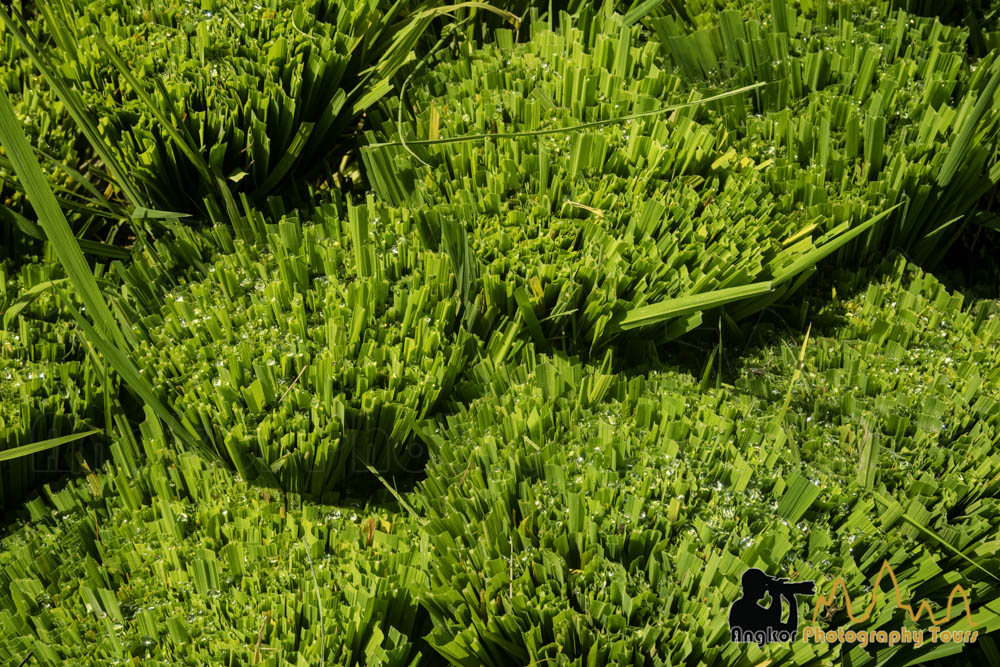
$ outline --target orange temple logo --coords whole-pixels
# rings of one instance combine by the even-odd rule
[[[934,643],[954,642],[959,643],[974,643],[978,638],[978,631],[970,630],[976,626],[972,616],[970,596],[961,585],[956,584],[949,594],[944,612],[937,617],[926,598],[915,605],[905,602],[894,571],[888,561],[884,561],[872,585],[871,600],[863,610],[855,609],[843,577],[837,577],[833,582],[828,595],[818,594],[815,601],[811,624],[803,629],[803,641],[835,643],[876,643],[892,645],[906,643],[918,647],[927,641]],[[894,599],[896,608],[906,611],[910,620],[915,623],[924,620],[931,625],[927,629],[863,630],[840,628],[825,631],[817,625],[820,613],[836,603],[838,592],[842,594],[849,625],[868,622],[879,605],[881,592],[880,584],[886,574],[892,582],[892,591],[889,595],[890,600]],[[967,629],[943,630],[941,626],[964,613]]]

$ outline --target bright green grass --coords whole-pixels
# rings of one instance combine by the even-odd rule
[[[153,208],[204,212],[203,198],[212,197],[217,208],[224,205],[224,188],[247,192],[258,199],[287,185],[290,177],[323,167],[327,158],[339,160],[358,115],[392,87],[391,77],[431,21],[415,15],[429,3],[391,2],[386,3],[270,0],[248,4],[212,0],[199,6],[184,2],[125,3],[114,0],[37,2],[38,22],[31,27],[44,40],[32,47],[52,73],[74,89],[117,163]],[[55,94],[42,96],[43,104],[54,104]],[[15,68],[8,76],[15,85],[18,72]],[[338,165],[325,165],[329,173]]]
[[[773,302],[813,270],[823,246],[896,204],[898,208],[829,261],[851,266],[897,247],[930,264],[942,255],[975,203],[999,176],[991,146],[997,130],[995,90],[1000,74],[992,55],[977,61],[966,56],[967,32],[878,4],[861,13],[861,3],[791,5],[781,2],[751,2],[707,17],[695,32],[670,18],[653,20],[654,39],[606,9],[563,17],[557,29],[534,21],[530,40],[515,43],[513,31],[497,30],[481,48],[466,44],[442,55],[416,75],[404,98],[385,99],[369,139],[375,143],[362,151],[374,189],[385,199],[412,208],[432,236],[444,224],[464,226],[480,277],[477,299],[488,316],[524,317],[522,329],[539,344],[590,354],[624,336],[671,338],[698,326],[715,290],[746,289],[729,295],[728,316],[739,319]],[[557,129],[649,111],[764,82],[764,87],[699,106],[573,132]],[[434,144],[470,135],[481,137],[474,141]],[[552,134],[515,136],[543,130]]]
[[[222,249],[146,308],[139,292],[146,288],[139,259],[129,274],[125,289],[136,289],[135,359],[157,394],[222,457],[247,477],[255,477],[261,465],[287,489],[316,497],[366,473],[368,464],[387,475],[420,471],[426,452],[412,436],[413,425],[431,415],[449,400],[451,388],[478,346],[476,340],[459,326],[460,302],[448,257],[426,251],[411,230],[413,221],[393,209],[369,202],[338,212],[333,207],[321,208],[309,222],[294,214],[259,228],[267,235],[266,251],[223,236]]]
[[[382,199],[286,214],[279,199],[264,198],[334,147],[314,132],[346,122],[385,93],[394,57],[376,71],[383,80],[341,107],[344,89],[310,78],[313,54],[345,45],[324,3],[273,6],[246,23],[231,9],[89,3],[63,32],[50,20],[50,54],[100,109],[102,135],[147,191],[171,210],[244,189],[243,215],[228,201],[228,224],[156,223],[159,233],[96,279],[36,172],[32,182],[41,227],[4,213],[5,228],[46,232],[127,387],[85,354],[99,337],[56,291],[27,302],[32,290],[62,275],[48,265],[3,269],[3,310],[26,305],[0,336],[0,446],[10,447],[95,425],[113,434],[106,452],[81,452],[95,473],[29,497],[0,539],[0,657],[14,663],[106,663],[133,659],[163,664],[779,664],[814,661],[859,665],[997,661],[1000,307],[988,298],[966,305],[931,276],[892,258],[882,270],[829,282],[799,311],[795,330],[754,330],[752,349],[672,340],[717,316],[719,333],[791,293],[817,268],[848,268],[900,246],[930,267],[1000,175],[995,166],[997,58],[971,59],[967,33],[881,4],[745,2],[720,13],[692,1],[693,24],[606,9],[532,23],[532,35],[499,30],[414,77],[401,117],[416,157],[398,146],[365,149],[372,185]],[[799,644],[764,649],[729,644],[725,622],[743,568],[815,580],[843,576],[865,603],[865,587],[887,559],[913,600],[929,599],[938,613],[957,581],[972,593],[978,645],[955,657],[952,646],[874,651]],[[434,145],[426,137],[555,129],[767,83],[704,105],[585,130]],[[348,490],[371,490],[369,465],[392,485],[429,464],[417,490],[394,503],[345,506]],[[0,463],[6,497],[24,498],[38,458]],[[152,110],[121,68],[110,67],[96,26],[150,86]],[[375,139],[397,140],[396,101],[366,118]],[[15,146],[20,175],[35,173],[9,111],[4,115],[4,145]],[[34,102],[22,73],[3,74],[18,114]],[[247,70],[216,88],[211,65]],[[880,608],[872,627],[903,624],[902,613]],[[643,356],[654,349],[696,372],[658,365]],[[190,31],[191,40],[171,41],[161,30]],[[845,620],[842,610],[820,620],[828,628]],[[218,201],[206,205],[212,222],[223,219]],[[311,100],[322,120],[297,114]]]
[[[177,458],[165,453],[132,471],[111,465],[84,479],[27,504],[32,522],[3,538],[0,608],[0,661],[17,664],[30,652],[34,664],[122,664],[136,659],[145,664],[203,665],[208,664],[327,665],[408,665],[420,656],[419,637],[425,632],[426,616],[416,607],[414,596],[424,585],[423,553],[415,542],[413,522],[396,512],[374,505],[302,505],[295,497],[245,483],[225,469],[187,454]]]
[[[52,290],[44,289],[32,298],[30,290],[59,279],[61,273],[54,264],[31,263],[16,269],[4,261],[0,266],[0,311],[7,312],[10,307],[24,307],[7,327],[0,329],[0,451],[63,435],[89,430],[88,424],[101,424],[104,400],[102,382],[93,364],[86,359],[86,352],[76,335],[59,315],[63,300]],[[55,474],[79,470],[72,447],[65,450],[52,450],[28,458],[3,462],[0,466],[0,509],[19,504],[40,480]],[[87,457],[100,456],[101,444],[93,438],[85,450]]]
[[[734,383],[704,391],[696,377],[672,371],[631,376],[527,354],[522,365],[478,370],[487,393],[448,421],[438,434],[425,432],[433,454],[416,503],[431,519],[425,528],[438,552],[430,562],[431,592],[425,603],[435,622],[430,644],[456,664],[679,664],[758,664],[767,657],[780,665],[839,659],[839,648],[801,643],[760,649],[729,643],[727,609],[738,596],[740,574],[751,565],[793,580],[814,579],[821,590],[839,574],[860,597],[886,558],[906,590],[931,600],[939,615],[954,582],[971,589],[981,635],[1000,628],[998,562],[995,542],[1000,496],[998,391],[1000,312],[995,302],[983,301],[966,306],[930,277],[897,260],[883,278],[845,300],[832,302],[815,316],[828,322],[806,346],[802,379],[790,388],[802,339],[785,336],[743,358]],[[878,651],[878,665],[947,655],[948,646],[916,651],[896,646]],[[889,605],[870,627],[898,627],[903,617]],[[842,655],[853,664],[876,664],[876,655],[856,647]],[[974,665],[996,647],[988,637],[963,661]],[[821,624],[833,627],[846,622],[842,610]],[[791,390],[791,409],[782,417],[781,405]]]
[[[778,418],[796,368],[802,336],[760,327],[765,342],[727,366],[722,385],[669,369],[633,374],[520,351],[518,363],[480,363],[465,381],[486,393],[453,416],[424,423],[420,430],[432,450],[426,481],[404,498],[420,514],[417,520],[380,510],[316,505],[244,482],[188,453],[179,457],[157,455],[131,473],[120,463],[27,504],[31,519],[3,540],[0,618],[12,660],[32,649],[44,665],[74,656],[142,656],[163,661],[253,661],[262,623],[261,656],[278,664],[317,664],[320,649],[310,569],[300,546],[303,534],[319,537],[311,552],[322,594],[327,661],[340,665],[366,653],[377,664],[408,664],[424,636],[437,653],[459,665],[525,664],[531,660],[570,664],[750,664],[840,660],[837,650],[802,643],[759,650],[728,643],[726,615],[747,565],[824,585],[840,574],[863,605],[867,585],[887,558],[904,588],[940,613],[952,584],[963,583],[972,596],[980,641],[958,664],[981,664],[997,647],[989,633],[1000,627],[1000,611],[991,607],[1000,587],[994,539],[1000,507],[998,402],[1000,310],[992,299],[968,303],[901,259],[888,261],[883,274],[836,282],[841,296],[812,295],[823,306],[805,313],[814,324],[787,414]],[[877,654],[890,664],[944,657],[947,649],[913,651],[898,647]],[[889,605],[870,627],[896,627],[903,619]],[[163,437],[148,425],[141,440],[154,451]],[[851,664],[875,664],[873,654],[855,647]],[[844,622],[842,611],[819,622],[832,627]]]

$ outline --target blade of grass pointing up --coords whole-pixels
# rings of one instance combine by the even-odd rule
[[[1000,83],[1000,60],[996,60],[993,64],[990,79],[977,102],[971,115],[965,119],[960,132],[948,153],[937,178],[937,183],[942,186],[948,185],[954,177],[962,160],[968,152],[975,132],[986,113],[994,104],[994,97]]]

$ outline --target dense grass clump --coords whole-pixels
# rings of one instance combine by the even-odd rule
[[[483,360],[465,376],[465,386],[479,385],[482,396],[452,416],[423,422],[418,432],[432,450],[426,479],[411,498],[417,519],[349,503],[299,506],[299,495],[252,486],[193,454],[169,454],[156,421],[144,423],[139,439],[116,442],[122,460],[25,504],[28,521],[3,538],[0,554],[0,622],[6,659],[20,660],[29,652],[43,665],[88,656],[188,662],[303,662],[407,664],[429,660],[429,648],[456,665],[515,664],[546,660],[564,664],[731,664],[849,659],[854,664],[891,664],[950,655],[959,646],[859,648],[798,643],[757,648],[728,642],[726,615],[746,566],[817,583],[820,590],[841,575],[861,607],[870,600],[870,582],[887,559],[905,590],[941,609],[956,580],[969,590],[981,639],[962,656],[968,665],[987,658],[1000,622],[988,605],[998,594],[992,540],[1000,496],[998,395],[1000,311],[992,299],[969,303],[903,260],[893,260],[868,284],[851,276],[835,283],[839,297],[805,315],[814,325],[807,340],[761,324],[761,342],[715,380],[672,370],[620,374],[609,356],[599,366],[522,350],[504,363]],[[915,625],[888,604],[872,620],[871,629]],[[817,617],[822,628],[846,624],[842,608]],[[141,447],[151,454],[147,464],[135,457]],[[222,254],[212,275],[228,270]]]
[[[500,3],[521,19],[484,3],[366,0],[293,2],[17,0],[0,16],[0,372],[0,663],[485,666],[524,665],[886,665],[999,663],[1000,309],[995,279],[1000,71],[998,16],[975,14],[987,2],[732,0]],[[816,582],[816,594],[799,600],[799,629],[976,630],[975,643],[771,642],[733,642],[727,615],[751,566],[777,577]],[[891,580],[920,617],[895,604]]]
[[[72,222],[77,226],[88,220],[94,225],[94,212],[101,204],[70,172],[77,174],[92,167],[92,154],[63,104],[54,98],[54,93],[21,52],[16,42],[0,24],[0,89],[11,98],[25,133],[39,154],[41,165]],[[27,256],[37,255],[44,239],[41,230],[30,222],[33,213],[4,151],[0,149],[0,259],[21,260]],[[97,168],[90,172],[95,182],[99,182],[98,174],[103,170]]]
[[[808,342],[800,365],[800,341],[775,342],[746,357],[734,383],[708,389],[689,375],[661,371],[630,378],[558,358],[526,356],[521,365],[479,368],[487,394],[448,420],[439,434],[425,432],[433,457],[418,496],[430,519],[426,529],[438,555],[430,562],[431,592],[425,604],[436,623],[428,641],[455,664],[519,664],[547,660],[568,664],[755,664],[766,658],[781,664],[834,659],[841,648],[800,643],[759,648],[730,643],[726,617],[744,569],[751,566],[796,579],[815,579],[820,589],[838,575],[860,592],[888,559],[904,586],[943,605],[951,587],[942,570],[969,582],[976,600],[995,600],[999,586],[984,570],[996,565],[992,538],[995,513],[1000,509],[998,392],[1000,311],[988,300],[962,309],[962,299],[903,261],[897,261],[879,282],[817,315],[828,326]],[[850,648],[850,664],[901,664],[917,654],[899,646],[873,652]],[[873,627],[899,627],[904,613],[889,607]],[[982,612],[983,633],[998,628],[997,616]],[[833,628],[846,622],[842,610],[819,621]]]
[[[136,362],[166,402],[168,398],[184,422],[245,476],[256,477],[258,462],[287,489],[318,496],[373,466],[385,475],[418,471],[426,453],[412,438],[413,424],[429,416],[444,400],[476,347],[473,337],[459,327],[460,302],[448,257],[426,251],[409,229],[413,221],[394,209],[370,203],[348,207],[345,216],[331,207],[319,209],[311,223],[290,215],[273,225],[260,227],[267,235],[267,249],[235,242],[223,233],[222,250],[177,287],[167,292],[161,306],[147,313],[136,298],[141,323],[136,332]],[[143,288],[143,271],[133,267],[126,280],[138,291]]]
[[[31,63],[72,90],[76,105],[94,124],[110,160],[120,168],[116,182],[135,206],[137,195],[153,208],[205,212],[205,198],[212,213],[233,215],[230,191],[246,192],[259,202],[269,193],[284,191],[292,179],[332,175],[349,146],[357,119],[374,102],[392,89],[392,80],[435,17],[428,2],[332,2],[317,0],[301,3],[272,0],[251,4],[211,1],[198,6],[186,2],[124,3],[114,0],[74,0],[24,9],[33,20],[17,26],[18,41],[7,31],[4,49],[15,53],[21,65],[4,73],[13,85],[23,78],[38,79]],[[34,107],[67,102],[48,88],[24,93],[22,107],[27,118]],[[81,132],[67,137],[54,132],[44,141],[83,146]],[[53,119],[43,113],[40,118],[48,125]]]
[[[332,664],[410,665],[420,657],[419,638],[425,631],[426,618],[413,599],[422,586],[423,553],[412,548],[413,523],[405,517],[374,506],[332,507],[301,503],[233,477],[224,469],[189,453],[176,458],[160,455],[135,470],[112,465],[28,503],[32,523],[0,538],[0,661],[16,665],[29,654],[36,664],[61,665],[71,660],[92,664],[155,660],[159,664]]]
[[[0,309],[5,315],[0,333],[0,453],[36,442],[89,430],[88,424],[101,423],[106,387],[101,373],[87,358],[83,344],[59,314],[65,300],[52,285],[60,282],[58,266],[52,264],[30,263],[16,269],[10,262],[0,262]],[[42,480],[80,468],[74,456],[76,447],[65,447],[0,462],[0,510],[19,503]],[[94,462],[102,459],[100,445],[91,440],[91,446],[82,451]]]
[[[701,311],[726,302],[742,302],[726,310],[733,319],[749,314],[788,292],[818,261],[873,217],[900,205],[837,255],[840,262],[859,263],[896,246],[929,263],[942,256],[974,204],[996,181],[991,140],[997,132],[995,93],[1000,77],[993,55],[973,62],[966,52],[967,31],[878,5],[864,11],[850,2],[799,10],[779,1],[770,21],[771,3],[756,2],[699,18],[695,32],[671,17],[650,20],[659,38],[641,41],[639,28],[606,9],[563,20],[558,30],[534,22],[531,39],[515,44],[511,31],[497,30],[492,43],[446,55],[415,78],[405,102],[385,100],[375,140],[364,152],[375,191],[390,201],[411,206],[433,231],[442,221],[457,220],[468,229],[472,251],[481,268],[480,297],[487,311],[521,316],[535,340],[587,353],[638,326],[668,324],[655,335],[667,339],[698,326]],[[604,121],[696,100],[757,83],[764,87],[701,105],[604,125]],[[582,123],[598,123],[575,131],[557,131]],[[447,142],[470,135],[480,136],[474,141]]]

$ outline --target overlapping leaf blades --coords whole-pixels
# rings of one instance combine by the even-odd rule
[[[415,596],[422,586],[424,553],[412,548],[413,522],[375,507],[286,506],[286,498],[234,478],[228,471],[187,453],[176,458],[155,458],[134,471],[113,464],[83,480],[28,504],[34,523],[30,529],[3,541],[0,578],[0,661],[18,663],[29,651],[37,664],[59,664],[67,660],[106,662],[137,659],[200,664],[319,664],[322,655],[328,664],[410,665],[421,657],[417,639],[426,631],[426,616],[416,605]],[[303,588],[312,591],[314,574],[324,613],[321,630],[318,604],[313,596],[302,597]]]
[[[422,464],[422,451],[408,449],[413,425],[449,398],[450,389],[476,348],[472,336],[459,328],[459,302],[448,258],[429,252],[406,231],[410,223],[395,210],[369,202],[339,213],[331,206],[319,209],[311,222],[292,215],[262,228],[267,235],[267,251],[239,244],[211,260],[205,270],[148,310],[139,304],[138,362],[165,402],[169,399],[190,430],[202,433],[218,454],[248,478],[256,476],[255,458],[263,461],[285,488],[318,496],[342,485],[370,465],[387,474],[417,471]],[[126,285],[141,291],[145,273],[138,266],[126,277]]]
[[[500,367],[484,361],[473,375],[486,379],[485,394],[455,415],[420,428],[434,456],[427,477],[411,500],[426,518],[420,523],[369,509],[299,505],[295,493],[276,503],[267,488],[254,488],[191,454],[159,456],[134,469],[118,463],[27,504],[34,524],[5,540],[0,556],[0,625],[6,638],[0,654],[16,661],[32,650],[43,665],[82,655],[78,636],[92,632],[91,656],[256,660],[280,655],[315,662],[323,650],[331,664],[411,664],[423,633],[439,654],[461,665],[559,660],[569,664],[624,664],[780,662],[838,659],[835,646],[801,643],[758,648],[727,642],[726,609],[738,594],[740,573],[749,565],[826,584],[840,574],[865,605],[865,588],[887,558],[907,590],[943,606],[953,572],[972,591],[980,633],[998,630],[1000,615],[980,603],[997,597],[992,539],[1000,495],[997,458],[1000,313],[989,299],[969,304],[900,259],[867,288],[852,280],[837,287],[854,295],[819,310],[782,429],[773,428],[781,397],[799,366],[799,340],[761,330],[768,343],[743,360],[734,385],[703,392],[694,376],[673,371],[621,377],[610,362],[591,366],[528,352]],[[853,664],[901,664],[928,654],[900,644],[873,652],[847,647]],[[867,440],[880,442],[865,484],[855,478]],[[320,647],[312,569],[318,578],[328,643]],[[904,613],[889,610],[872,627],[899,627]],[[789,460],[789,439],[796,443],[802,460]],[[823,623],[842,623],[841,611]],[[313,570],[301,549],[310,547]]]
[[[996,92],[1000,70],[992,55],[972,66],[967,60],[963,32],[880,5],[860,16],[841,9],[798,12],[779,1],[774,11],[781,21],[745,21],[746,9],[704,14],[693,33],[672,18],[652,19],[660,42],[636,43],[637,29],[605,10],[582,13],[556,31],[535,23],[531,41],[514,45],[511,32],[497,31],[495,44],[463,53],[420,76],[402,112],[408,122],[398,126],[399,99],[386,102],[377,140],[363,152],[375,190],[388,201],[414,208],[430,230],[455,220],[469,229],[472,251],[482,266],[482,303],[488,318],[513,317],[530,305],[546,339],[556,346],[591,352],[611,342],[625,329],[646,325],[643,335],[669,339],[699,324],[699,312],[733,301],[728,314],[742,317],[794,290],[822,258],[834,253],[840,262],[862,263],[895,246],[928,263],[942,257],[973,204],[994,185],[990,145],[997,132]],[[653,116],[581,131],[572,128],[761,83],[766,87],[674,112],[667,120]],[[454,142],[462,137],[495,135],[504,139]],[[755,16],[772,9],[757,2]]]
[[[901,664],[952,654],[952,645],[925,651],[798,644],[758,649],[726,642],[725,611],[745,565],[821,580],[838,573],[860,591],[887,558],[908,590],[939,603],[954,576],[969,584],[975,601],[996,599],[997,438],[998,311],[991,300],[962,309],[962,299],[900,260],[868,288],[818,310],[799,309],[805,340],[772,335],[734,377],[721,339],[696,374],[620,365],[642,357],[635,339],[669,340],[697,326],[705,310],[722,308],[729,323],[795,291],[815,268],[852,265],[895,246],[934,261],[994,175],[998,65],[993,56],[970,64],[963,31],[890,11],[889,5],[750,3],[720,15],[713,1],[630,3],[624,18],[587,7],[554,30],[537,19],[525,45],[503,30],[485,50],[459,44],[456,57],[414,86],[410,147],[430,168],[373,144],[366,159],[383,199],[286,215],[279,200],[228,200],[229,224],[196,230],[142,204],[129,217],[160,218],[168,231],[95,280],[52,196],[5,112],[0,129],[44,224],[4,215],[28,236],[48,234],[67,274],[24,267],[3,278],[2,368],[13,382],[0,387],[2,445],[58,443],[27,432],[14,400],[53,413],[37,427],[77,433],[97,405],[114,461],[24,505],[31,523],[4,540],[0,556],[0,653],[6,661],[152,660],[224,663],[521,664],[744,664],[825,661]],[[86,20],[66,26],[45,15],[63,57],[81,47],[136,53],[123,34],[155,37],[164,25],[191,30],[188,42],[167,48],[179,79],[162,86],[125,66],[75,70],[82,89],[110,74],[128,100],[104,99],[120,138],[144,166],[149,191],[169,202],[224,186],[262,196],[298,171],[322,121],[285,117],[297,91],[279,99],[276,124],[239,106],[207,123],[199,95],[220,101],[210,68],[225,50],[213,20],[247,28],[234,9],[208,4],[212,15],[150,5],[131,7],[88,4]],[[301,82],[298,55],[343,44],[316,40],[316,24],[367,18],[313,3],[291,13],[290,32],[247,57],[266,88]],[[314,502],[340,499],[371,472],[385,484],[423,467],[424,442],[433,459],[417,494],[392,493],[418,520],[366,509],[362,518]],[[386,93],[388,77],[436,13],[480,8],[479,2],[418,14],[386,47],[387,62],[361,73],[353,114]],[[36,321],[74,304],[56,289],[71,283],[88,305],[74,349],[66,325]],[[972,664],[991,658],[1000,616],[987,602],[973,616],[984,637],[964,655]],[[257,487],[188,452],[174,453],[177,437],[203,444]],[[268,162],[263,170],[211,142],[235,138]],[[3,493],[24,493],[20,469],[3,462]],[[381,135],[393,140],[396,110],[388,103]],[[82,177],[75,182],[95,201],[110,198]],[[889,608],[876,623],[896,627],[905,620]],[[659,36],[642,46],[639,21]],[[108,366],[136,391],[126,397]],[[695,103],[726,89],[740,94]]]
[[[854,592],[864,590],[886,559],[902,576],[904,588],[943,602],[950,588],[940,571],[956,573],[984,606],[976,618],[981,634],[1000,629],[1000,610],[988,608],[999,587],[991,524],[1000,502],[1000,459],[993,445],[1000,434],[994,382],[1000,370],[995,344],[1000,332],[997,304],[985,300],[967,308],[932,278],[897,259],[878,283],[817,317],[829,324],[803,349],[802,379],[797,345],[770,344],[745,360],[735,385],[703,392],[694,377],[673,372],[627,378],[558,358],[527,358],[507,368],[483,368],[478,375],[490,379],[484,396],[448,420],[440,433],[424,429],[433,457],[418,497],[437,556],[430,561],[431,589],[425,604],[435,623],[430,643],[455,665],[558,662],[566,664],[740,664],[744,661],[802,664],[849,654],[853,664],[903,664],[928,654],[910,646],[881,647],[877,655],[857,647],[798,642],[757,647],[729,642],[728,607],[739,594],[739,577],[748,566],[825,585],[840,574]],[[899,627],[904,614],[886,609],[874,626]],[[794,408],[786,414],[779,399],[786,391]],[[826,621],[832,628],[842,623],[842,611]]]

